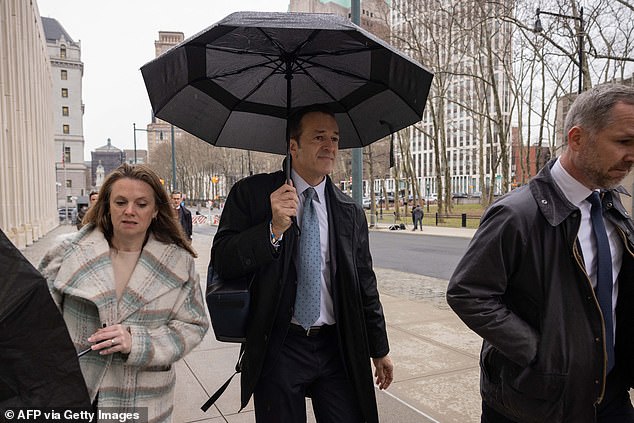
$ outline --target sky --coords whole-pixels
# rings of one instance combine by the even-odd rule
[[[144,129],[151,119],[151,107],[139,67],[155,58],[154,42],[158,39],[158,31],[176,31],[184,33],[185,38],[192,36],[232,13],[238,11],[273,11],[284,12],[288,10],[289,0],[110,0],[103,2],[87,0],[37,0],[40,16],[57,19],[74,41],[81,41],[81,57],[84,65],[83,90],[82,96],[85,107],[83,124],[85,144],[84,155],[85,160],[90,160],[90,152],[96,148],[105,145],[109,137],[113,145],[121,149],[132,149],[134,144],[133,122],[139,128]],[[146,132],[137,131],[137,149],[147,149]]]

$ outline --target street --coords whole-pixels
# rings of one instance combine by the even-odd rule
[[[375,267],[395,270],[447,280],[449,279],[468,245],[470,239],[461,237],[425,235],[419,232],[407,233],[400,233],[389,231],[370,231],[370,245],[373,261]],[[217,230],[217,226],[203,225],[194,225],[194,233],[213,236]]]
[[[370,245],[374,266],[377,267],[390,269],[448,280],[462,256],[465,252],[470,240],[465,238],[446,236],[435,236],[420,234],[420,232],[414,232],[406,234],[387,231],[370,231]]]

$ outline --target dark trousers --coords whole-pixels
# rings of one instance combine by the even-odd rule
[[[632,406],[627,386],[621,380],[618,372],[615,368],[608,376],[606,382],[606,389],[604,397],[602,401],[597,407],[597,423],[634,423],[634,409]],[[482,405],[482,412],[481,423],[516,423],[515,421],[507,418],[483,402]]]
[[[271,367],[264,370],[254,392],[254,403],[257,423],[299,423],[306,422],[306,397],[311,396],[314,414],[318,423],[362,422],[363,418],[356,396],[343,366],[335,328],[331,327],[312,337],[308,337],[304,334],[289,330],[278,358]]]

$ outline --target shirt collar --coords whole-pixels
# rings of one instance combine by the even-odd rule
[[[291,175],[294,185],[299,196],[301,196],[305,190],[311,186],[293,169],[291,171]],[[312,187],[315,189],[317,196],[316,201],[321,203],[321,199],[325,198],[325,192],[326,176],[318,185]]]
[[[566,197],[572,204],[578,207],[581,205],[592,192],[592,191],[569,174],[561,164],[560,159],[557,160],[551,169],[551,174],[555,182]]]

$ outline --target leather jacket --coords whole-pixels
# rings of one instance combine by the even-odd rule
[[[480,358],[481,374],[481,394],[484,401],[499,412],[520,423],[539,422],[591,423],[596,420],[596,406],[605,394],[606,360],[603,317],[585,267],[577,238],[581,217],[579,209],[570,203],[553,180],[550,171],[554,161],[550,161],[530,183],[504,196],[490,207],[482,218],[480,227],[450,281],[447,292],[447,302],[465,323],[484,339]],[[624,257],[618,280],[619,286],[616,314],[616,363],[627,384],[632,387],[634,364],[634,226],[631,218],[621,204],[618,192],[623,193],[623,188],[603,194],[604,216],[615,225],[624,243]]]

